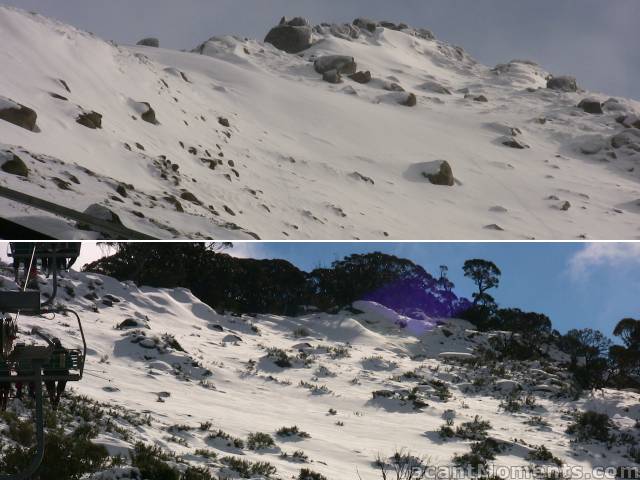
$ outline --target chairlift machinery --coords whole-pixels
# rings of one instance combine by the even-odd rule
[[[11,242],[9,255],[13,260],[14,279],[21,288],[16,291],[0,291],[0,409],[5,410],[10,397],[20,398],[26,394],[35,399],[36,453],[26,470],[18,474],[9,475],[0,473],[0,480],[26,480],[33,476],[43,460],[44,450],[43,384],[52,407],[56,408],[68,382],[82,380],[87,347],[80,317],[76,312],[66,307],[53,304],[57,293],[58,272],[69,270],[80,254],[80,242]],[[76,317],[83,345],[81,349],[65,348],[58,339],[50,337],[36,327],[30,332],[44,341],[45,345],[31,345],[16,343],[20,316],[41,316],[57,313],[70,314]],[[52,279],[52,292],[46,300],[42,303],[37,278],[38,269]]]

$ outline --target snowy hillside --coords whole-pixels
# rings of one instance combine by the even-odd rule
[[[259,41],[231,37],[213,38],[188,52],[149,47],[116,45],[44,17],[0,6],[0,116],[20,104],[34,111],[22,110],[23,127],[0,119],[0,160],[3,164],[0,185],[83,212],[92,204],[104,205],[129,228],[158,238],[381,239],[387,238],[514,239],[640,238],[639,102],[581,91],[569,92],[547,88],[548,71],[528,61],[515,61],[494,67],[478,64],[462,50],[432,38],[428,31],[379,27],[354,32],[355,27],[315,26],[312,46],[295,56]],[[98,234],[79,230],[70,220],[2,198],[0,215],[54,236],[94,237]],[[355,58],[358,82],[345,74],[338,84],[328,83],[314,68],[313,60],[325,55],[344,55]],[[112,214],[94,207],[89,212],[109,219]],[[430,183],[441,171],[440,185]],[[593,102],[576,106],[590,96]],[[452,171],[440,168],[445,160]]]
[[[156,445],[172,456],[168,464],[184,472],[188,465],[210,468],[220,478],[241,478],[239,460],[249,461],[244,478],[308,478],[298,473],[305,468],[331,479],[381,479],[374,462],[403,450],[417,456],[428,455],[430,465],[451,466],[455,454],[464,455],[478,439],[495,450],[495,466],[526,468],[533,465],[554,466],[557,458],[565,469],[634,464],[626,456],[638,435],[639,394],[606,390],[573,399],[566,372],[555,361],[487,363],[473,366],[469,363],[490,335],[470,330],[471,325],[458,319],[442,322],[418,338],[395,325],[395,315],[374,305],[358,305],[368,311],[363,314],[316,314],[293,318],[264,315],[254,317],[217,314],[184,289],[167,290],[140,287],[99,275],[70,272],[62,279],[60,300],[81,314],[89,345],[85,380],[73,385],[74,397],[63,401],[60,412],[72,411],[67,429],[79,424],[81,416],[99,429],[95,442],[106,446],[111,455],[121,454],[126,460],[136,441]],[[565,432],[574,419],[575,410],[605,413],[612,417],[611,438],[607,444]],[[59,315],[48,319],[21,317],[21,341],[36,340],[27,333],[36,325],[72,346],[80,342],[68,318]],[[129,478],[128,460],[95,479]],[[8,409],[26,420],[26,409],[16,399]],[[11,288],[12,282],[6,269],[2,277],[3,288]],[[5,446],[14,443],[4,437]]]

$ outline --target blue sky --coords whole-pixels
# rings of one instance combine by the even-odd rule
[[[405,22],[415,26],[429,28],[440,38],[463,47],[484,64],[494,65],[517,57],[536,61],[555,74],[575,74],[584,87],[612,95],[640,98],[640,49],[635,47],[640,44],[640,0],[404,0],[400,1],[378,0],[76,0],[0,0],[2,3],[51,16],[119,43],[133,43],[145,36],[158,36],[162,45],[170,48],[191,49],[213,35],[234,34],[262,39],[269,29],[282,16],[306,15],[314,24],[325,21],[348,22],[359,16]]]
[[[332,261],[353,253],[380,251],[411,259],[424,267],[433,274],[438,274],[440,264],[448,265],[450,278],[456,285],[456,293],[469,297],[474,290],[474,284],[463,276],[462,265],[468,258],[482,258],[494,261],[503,272],[500,287],[492,293],[501,306],[511,306],[547,314],[561,332],[574,328],[597,328],[609,335],[617,321],[625,317],[640,318],[640,243],[448,243],[298,243],[294,242],[278,243],[261,242],[237,244],[230,253],[255,258],[285,258],[306,271],[319,266],[329,266]]]
[[[456,293],[470,297],[474,289],[473,283],[462,275],[462,264],[468,258],[482,258],[494,261],[503,272],[500,287],[492,293],[502,307],[509,306],[544,313],[550,317],[558,330],[565,332],[572,328],[597,328],[609,335],[617,321],[625,317],[640,318],[640,242],[549,243],[531,242],[512,243],[494,242],[473,242],[465,243],[443,242],[434,243],[398,242],[248,242],[236,244],[227,252],[238,257],[265,258],[284,258],[307,272],[319,266],[328,266],[335,260],[350,254],[379,251],[410,259],[433,274],[438,274],[440,264],[448,265],[450,278],[456,285]],[[84,242],[77,268],[104,255],[106,251],[94,242]],[[7,242],[0,242],[0,258],[6,261]]]

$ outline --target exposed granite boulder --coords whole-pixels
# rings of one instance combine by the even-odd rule
[[[0,170],[6,173],[23,177],[28,177],[29,170],[25,163],[16,155],[11,152],[0,152]]]
[[[359,71],[355,73],[350,75],[349,74],[349,78],[354,81],[361,84],[365,84],[370,82],[372,78],[371,72],[369,71]]]
[[[307,20],[300,17],[289,20],[283,17],[279,25],[271,29],[266,36],[264,41],[273,45],[278,49],[291,54],[295,54],[307,49],[311,46],[311,40],[312,30]]]
[[[429,182],[435,185],[449,186],[453,186],[455,181],[450,164],[445,160],[439,160],[427,163],[423,165],[422,175],[429,180]]]
[[[355,19],[352,23],[359,28],[370,32],[374,32],[380,24],[378,22],[368,18],[360,17]]]
[[[594,114],[603,114],[602,104],[599,100],[591,98],[585,98],[578,104],[578,108],[580,108],[587,113]]]
[[[350,75],[355,74],[357,70],[357,65],[353,57],[340,55],[329,55],[327,56],[321,56],[315,60],[314,65],[316,72],[323,74],[331,70],[336,70],[339,74]]]
[[[88,128],[93,129],[101,129],[102,127],[101,123],[102,119],[102,115],[94,111],[89,112],[83,112],[76,118],[76,122]]]
[[[16,102],[6,97],[0,96],[0,119],[8,122],[20,127],[35,132],[39,131],[36,125],[37,113],[32,109]]]
[[[557,77],[551,77],[547,82],[547,88],[566,92],[576,92],[578,89],[576,78],[571,76],[559,76]]]
[[[160,44],[158,39],[154,37],[146,37],[148,38],[144,38],[139,41],[138,41],[136,45],[143,46],[158,48],[159,48]]]

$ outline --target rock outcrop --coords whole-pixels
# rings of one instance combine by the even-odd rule
[[[38,131],[36,126],[37,116],[36,112],[32,109],[9,99],[5,97],[0,96],[0,119],[21,127],[30,131]]]
[[[312,30],[307,20],[300,17],[289,20],[283,17],[279,25],[270,30],[264,39],[265,43],[270,43],[278,49],[288,53],[295,54],[307,49],[311,46],[311,38]]]

